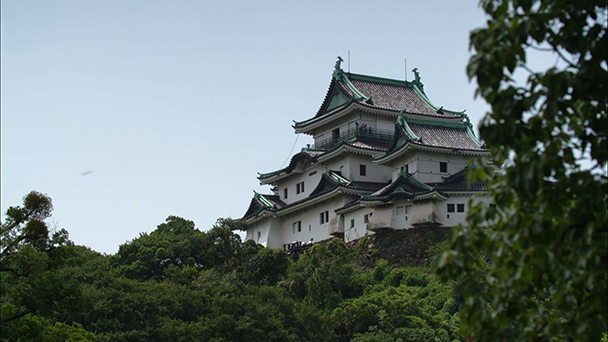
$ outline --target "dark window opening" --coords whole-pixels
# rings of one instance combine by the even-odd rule
[[[320,224],[323,224],[329,221],[329,212],[327,211],[320,213]]]
[[[288,188],[285,188],[284,191],[284,197],[285,199],[288,198]]]
[[[464,212],[465,210],[465,204],[457,204],[457,212]]]
[[[447,211],[450,213],[455,212],[455,205],[453,204],[447,204]]]
[[[360,175],[362,176],[366,176],[366,165],[361,164],[360,167]]]
[[[447,162],[440,162],[440,172],[445,173],[449,172],[447,171],[448,167]]]
[[[303,192],[304,192],[304,182],[301,182],[296,184],[296,193],[299,194]]]
[[[294,222],[292,226],[292,233],[295,234],[297,229],[297,232],[301,232],[301,221],[296,221],[298,222]]]
[[[338,139],[340,135],[340,131],[339,128],[335,128],[337,129],[332,130],[332,139]]]

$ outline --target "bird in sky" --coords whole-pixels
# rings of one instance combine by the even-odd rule
[[[88,175],[92,173],[94,171],[91,170],[81,173],[82,176]]]

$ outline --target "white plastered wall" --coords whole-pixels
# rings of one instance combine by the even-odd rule
[[[376,182],[384,183],[391,180],[391,170],[389,167],[374,165],[371,161],[371,156],[367,155],[349,154],[344,157],[331,160],[326,164],[327,168],[336,171],[340,171],[343,177],[349,180],[355,181]],[[366,165],[366,175],[364,176],[360,175],[360,165]]]
[[[281,200],[287,204],[290,204],[308,197],[312,191],[316,188],[325,169],[320,165],[317,164],[313,166],[311,163],[311,167],[307,167],[303,172],[298,172],[291,175],[290,177],[283,179],[276,183],[278,190],[278,194]],[[301,182],[304,182],[304,191],[298,194],[296,184]],[[288,188],[288,197],[284,198],[284,189]]]
[[[373,208],[369,207],[363,207],[358,209],[344,214],[344,239],[346,242],[358,239],[364,237],[364,236],[373,234],[373,232],[366,229],[366,224],[364,221],[364,216],[369,215],[373,213]]]
[[[464,155],[432,153],[424,151],[417,151],[412,153],[406,153],[392,164],[393,170],[392,179],[395,180],[401,171],[401,168],[408,164],[408,172],[413,175],[416,180],[427,183],[442,182],[446,178],[461,171],[466,167],[470,157]],[[447,172],[440,172],[440,162],[447,162]]]
[[[266,247],[275,248],[283,248],[283,239],[280,227],[280,221],[276,218],[268,217],[257,222],[251,225],[247,231],[246,240],[252,240]]]
[[[341,194],[335,197],[281,217],[280,229],[283,237],[283,244],[286,244],[298,241],[307,242],[316,242],[328,239],[332,237],[329,233],[330,222],[336,218],[335,210],[343,206],[354,199],[354,196]],[[321,213],[326,211],[329,213],[329,220],[321,224]],[[294,230],[294,223],[301,221],[301,231]]]
[[[493,202],[492,198],[488,195],[478,195],[474,196],[468,195],[462,195],[452,194],[448,199],[437,206],[441,219],[445,226],[451,227],[460,224],[467,225],[466,217],[471,205],[474,205],[481,202],[483,205],[488,206]],[[465,204],[464,212],[457,212],[457,204]],[[448,212],[448,204],[454,204],[455,212]]]

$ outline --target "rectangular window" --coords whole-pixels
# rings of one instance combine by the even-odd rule
[[[350,224],[350,228],[354,228],[355,226],[355,220],[353,219],[351,219]]]
[[[447,204],[447,211],[448,213],[452,213],[455,212],[455,204]]]
[[[296,184],[296,193],[299,194],[304,192],[304,182],[301,182]]]
[[[449,172],[446,170],[448,170],[448,166],[447,162],[440,162],[440,172],[445,173]]]
[[[285,188],[284,191],[284,199],[287,199],[288,197],[288,188]]]
[[[293,224],[292,231],[294,235],[297,232],[295,231],[300,232],[301,232],[301,221],[296,221],[298,222],[294,222]]]
[[[329,221],[329,212],[327,211],[320,213],[320,224],[323,224]]]
[[[365,215],[364,216],[364,222],[366,225],[369,221],[369,215],[367,214]]]
[[[465,204],[457,204],[457,212],[464,212],[465,210]]]
[[[333,130],[332,131],[332,139],[338,139],[340,135],[340,130],[341,129],[337,128]]]
[[[402,206],[400,206],[396,208],[396,215],[399,216],[400,216],[404,214],[404,207]]]
[[[258,243],[261,237],[261,233],[259,230],[257,233],[257,239]]]
[[[362,176],[366,176],[366,165],[361,164],[360,167],[360,175]]]
[[[408,164],[406,165],[405,166],[405,172],[409,174],[409,164]]]

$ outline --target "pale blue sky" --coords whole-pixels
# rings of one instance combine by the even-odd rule
[[[466,110],[475,125],[489,107],[481,100],[473,100],[475,86],[466,77],[469,31],[484,24],[484,16],[476,1],[255,1],[2,1],[2,96],[1,119],[2,147],[2,212],[10,205],[19,205],[23,196],[33,189],[50,195],[55,207],[53,218],[58,227],[67,229],[73,242],[107,253],[115,253],[120,244],[137,237],[140,232],[151,232],[171,214],[193,220],[201,231],[209,229],[218,217],[241,217],[247,209],[254,190],[267,193],[268,187],[259,186],[256,172],[269,172],[281,167],[296,140],[291,120],[303,120],[315,115],[327,91],[336,57],[350,58],[350,72],[399,79],[404,79],[404,61],[407,57],[408,79],[412,79],[411,69],[418,67],[427,93],[434,103],[455,110]],[[294,153],[313,139],[300,136]]]

